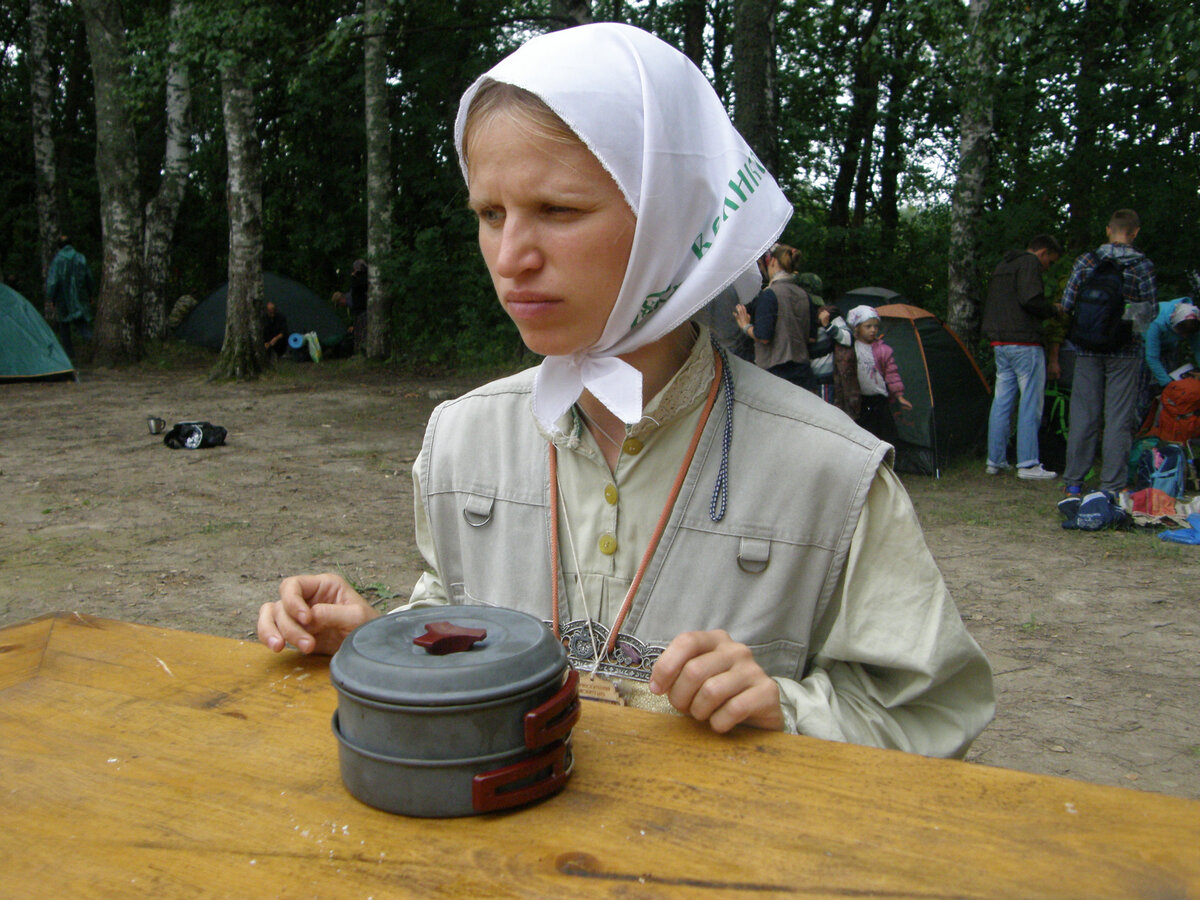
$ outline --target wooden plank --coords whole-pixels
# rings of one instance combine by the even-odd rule
[[[720,737],[690,720],[589,703],[575,732],[577,771],[563,794],[523,811],[460,819],[417,820],[381,813],[353,800],[342,788],[329,718],[337,700],[322,663],[236,641],[130,626],[97,628],[79,622],[53,632],[42,673],[0,693],[0,784],[4,784],[6,819],[22,826],[0,830],[0,865],[13,895],[116,896],[453,896],[542,897],[770,895],[819,896],[1101,898],[1200,896],[1200,802],[965,764],[747,730]],[[219,693],[230,698],[214,705],[196,701]]]
[[[14,684],[20,683],[33,676],[39,669],[50,634],[56,620],[55,616],[46,616],[23,623],[0,629],[0,691]]]

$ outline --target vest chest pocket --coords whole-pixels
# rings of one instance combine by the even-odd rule
[[[462,512],[463,518],[471,527],[478,528],[486,525],[491,521],[495,502],[495,498],[482,496],[474,494],[468,494]]]

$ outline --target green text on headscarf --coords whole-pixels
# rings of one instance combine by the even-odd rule
[[[721,227],[730,217],[732,213],[736,213],[754,192],[767,170],[752,153],[744,164],[728,182],[729,193],[724,197],[720,207],[720,213],[713,218],[712,224],[698,235],[690,248],[699,260],[707,252]]]

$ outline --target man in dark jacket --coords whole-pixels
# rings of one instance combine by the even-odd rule
[[[277,308],[273,301],[267,301],[265,309],[265,315],[263,321],[263,332],[264,348],[281,357],[288,348],[288,341],[289,335],[287,319]]]
[[[993,347],[996,369],[996,384],[989,418],[987,474],[996,475],[1008,468],[1007,451],[1013,408],[1017,405],[1017,474],[1019,478],[1041,480],[1055,479],[1057,473],[1045,469],[1040,462],[1038,435],[1042,413],[1046,376],[1046,360],[1043,345],[1043,320],[1055,314],[1057,308],[1046,299],[1042,273],[1062,256],[1062,248],[1052,236],[1040,235],[1032,240],[1024,251],[1011,251],[1003,258],[991,277],[983,314],[982,331]]]

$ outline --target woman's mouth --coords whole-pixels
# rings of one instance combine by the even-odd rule
[[[514,319],[532,319],[544,315],[562,302],[560,298],[538,292],[514,290],[504,294],[504,306],[509,315]]]

